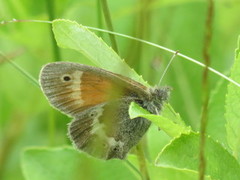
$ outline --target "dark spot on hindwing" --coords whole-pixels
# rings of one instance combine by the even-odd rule
[[[98,112],[94,110],[93,110],[89,113],[89,117],[93,118],[98,115]]]

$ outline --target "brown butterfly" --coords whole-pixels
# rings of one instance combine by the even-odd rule
[[[77,149],[81,150],[95,157],[103,159],[108,159],[115,158],[124,159],[131,148],[136,145],[148,129],[151,123],[147,119],[141,118],[130,119],[128,112],[129,104],[135,102],[153,114],[158,114],[161,110],[163,103],[167,100],[170,91],[168,87],[156,88],[149,88],[129,78],[98,68],[71,62],[58,62],[45,65],[42,69],[40,75],[40,82],[42,90],[53,107],[75,119],[69,124],[68,134]]]

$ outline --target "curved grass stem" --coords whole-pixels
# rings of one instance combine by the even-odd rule
[[[114,31],[113,28],[112,22],[109,9],[108,6],[107,0],[99,0],[101,1],[102,9],[103,7],[103,12],[105,20],[107,27],[110,31]],[[113,48],[116,53],[119,53],[118,50],[117,44],[114,34],[109,34],[110,40]]]
[[[127,35],[119,33],[114,32],[107,30],[102,29],[88,26],[84,26],[87,28],[91,30],[99,31],[102,32],[116,35],[122,37],[130,39],[141,42],[145,44],[147,44],[151,46],[156,47],[163,50],[167,51],[174,54],[177,52],[177,56],[181,57],[197,65],[202,67],[206,67],[206,65],[192,58],[178,52],[165,47],[142,39],[137,38]],[[240,83],[239,83],[235,81],[218,71],[213,68],[209,67],[207,67],[207,69],[217,75],[235,85],[239,87],[240,87]],[[4,21],[0,22],[0,25],[4,25],[9,23],[24,22],[29,22],[46,23],[52,23],[51,21],[35,20],[18,20],[14,19],[10,21]]]

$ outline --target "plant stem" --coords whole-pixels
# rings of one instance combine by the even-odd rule
[[[97,21],[98,27],[102,29],[103,28],[102,17],[101,7],[102,9],[101,4],[101,0],[96,0],[97,2],[96,1],[97,5]],[[101,38],[103,35],[104,34],[100,31],[99,30],[98,34]]]
[[[113,27],[110,14],[107,2],[107,0],[101,0],[103,11],[105,19],[105,20],[108,30],[113,31],[114,31],[113,28]],[[109,34],[110,40],[113,48],[117,54],[119,53],[115,37],[113,34]]]
[[[50,117],[49,117],[48,121],[48,125],[49,141],[49,145],[54,145],[55,138],[56,120],[56,113],[51,109]],[[52,29],[52,25],[50,23],[49,27],[50,29],[50,33],[52,45],[53,56],[54,61],[61,61],[60,51],[56,43]],[[46,5],[47,11],[49,18],[50,22],[51,21],[55,18],[54,5],[54,0],[46,0]]]
[[[205,62],[206,67],[204,68],[202,84],[202,88],[203,96],[202,94],[203,104],[203,110],[201,119],[200,136],[200,143],[199,162],[199,180],[204,180],[204,177],[206,169],[206,161],[204,153],[205,152],[206,138],[206,130],[208,118],[208,112],[209,92],[209,73],[208,68],[210,64],[210,57],[209,53],[210,45],[212,37],[212,29],[213,13],[214,7],[213,0],[208,0],[208,8],[206,24],[206,29],[204,43],[203,51],[203,55]]]
[[[149,10],[149,6],[150,6],[153,0],[140,0],[138,6],[140,7],[138,12],[137,15],[135,32],[134,31],[134,36],[140,39],[147,39],[149,34],[148,33],[150,29],[151,25],[151,11]],[[142,67],[145,67],[146,65],[142,60],[143,48],[143,44],[140,42],[138,41],[134,42],[134,41],[129,44],[130,47],[127,53],[127,62],[130,66],[134,68],[137,73],[140,73],[142,69]]]
[[[150,180],[150,178],[148,173],[147,164],[146,166],[146,161],[143,148],[141,141],[136,147],[138,160],[139,161],[139,165],[140,171],[142,175],[143,180]]]
[[[106,33],[115,35],[126,38],[136,41],[138,41],[151,46],[158,48],[171,53],[175,55],[176,51],[152,42],[141,39],[127,35],[111,31],[103,29],[95,28],[97,27],[83,26],[91,30],[98,31]],[[209,71],[213,72],[215,74],[220,77],[237,86],[238,87],[240,87],[240,83],[228,77],[222,73],[213,68],[209,67],[207,67]],[[18,20],[14,19],[9,21],[4,21],[0,22],[0,26],[12,23],[30,22],[41,23],[47,23],[51,24],[52,23],[51,21],[33,20]],[[186,60],[191,62],[201,67],[206,67],[206,65],[195,59],[181,53],[178,53],[177,56],[181,57]]]
[[[53,56],[54,61],[61,61],[61,58],[60,51],[56,43],[52,29],[52,25],[50,24],[49,26],[50,30],[50,34],[51,38],[53,54],[54,58]],[[54,0],[46,0],[47,14],[48,12],[49,19],[50,21],[54,20],[55,16],[54,7]]]
[[[16,142],[19,140],[24,130],[26,122],[26,117],[22,116],[22,112],[11,112],[12,116],[9,122],[8,121],[8,125],[5,129],[1,129],[4,133],[0,135],[2,135],[0,145],[1,145],[0,152],[0,179],[3,179],[5,173],[7,168],[7,162],[9,159],[13,150],[15,147]],[[17,118],[17,122],[16,120]]]
[[[135,172],[142,178],[142,174],[140,172],[130,161],[126,160],[125,159],[126,164]]]
[[[40,86],[37,80],[31,75],[17,64],[13,61],[7,57],[0,51],[0,55],[8,62],[17,70],[21,73],[28,79],[36,86],[39,88]]]
[[[107,33],[112,34],[126,38],[141,42],[148,45],[161,49],[174,54],[177,52],[175,51],[170,49],[155,43],[150,42],[142,39],[137,38],[127,35],[115,32],[110,31],[97,28],[93,27],[85,26],[87,28],[91,30],[100,31]],[[239,83],[228,77],[222,73],[209,66],[210,67],[207,67],[209,71],[210,71],[233,84],[239,87],[240,87],[240,83]],[[197,60],[187,56],[181,53],[178,53],[177,56],[182,57],[182,58],[191,62],[197,65],[205,68],[206,66],[206,65],[202,63]]]

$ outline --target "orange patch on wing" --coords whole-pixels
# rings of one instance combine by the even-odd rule
[[[85,72],[84,72],[81,78],[81,83],[80,87],[81,91],[81,95],[84,102],[84,107],[86,106],[90,106],[100,104],[109,100],[120,96],[122,89],[121,87],[116,87],[115,83],[111,82],[111,81],[104,78],[100,76],[97,76],[91,73]]]

